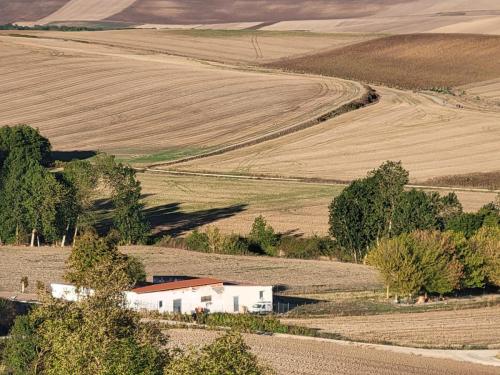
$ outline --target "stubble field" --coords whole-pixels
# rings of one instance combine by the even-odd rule
[[[331,342],[324,342],[291,337],[280,337],[249,335],[245,335],[245,339],[259,359],[264,363],[274,368],[279,375],[353,375],[423,375],[492,375],[498,373],[498,368],[440,359],[436,359],[363,347],[355,344],[351,345],[341,345]],[[168,331],[173,344],[185,346],[199,346],[210,342],[216,338],[220,333],[212,331],[200,330],[173,329]]]
[[[123,252],[139,257],[145,265],[148,277],[155,275],[183,275],[219,278],[225,280],[247,282],[269,285],[286,285],[290,293],[304,293],[310,291],[353,290],[377,289],[381,287],[377,272],[370,267],[348,263],[324,261],[309,261],[250,256],[235,256],[199,253],[184,250],[155,247],[137,246],[121,248]],[[29,281],[28,293],[35,293],[37,280],[46,284],[63,281],[65,262],[69,254],[69,249],[51,248],[0,247],[0,292],[10,292],[14,294],[19,291],[20,279],[28,275]]]
[[[128,158],[153,154],[153,159],[168,159],[180,153],[187,154],[249,140],[314,118],[361,95],[365,91],[360,84],[337,79],[239,70],[194,61],[184,58],[125,50],[68,41],[18,37],[0,37],[0,57],[4,62],[0,68],[0,110],[2,114],[0,126],[24,123],[40,129],[41,133],[50,139],[54,148],[59,151],[84,150],[102,150]]]
[[[319,329],[323,332],[338,334],[351,340],[378,343],[388,343],[396,345],[418,347],[451,348],[456,349],[465,347],[474,348],[480,348],[500,349],[500,306],[477,308],[454,311],[433,311],[413,313],[337,317],[330,318],[294,319],[283,319],[283,323],[309,327]]]
[[[459,97],[429,93],[419,93],[382,87],[375,87],[381,96],[379,103],[327,121],[317,126],[267,142],[224,154],[177,165],[180,170],[265,174],[269,175],[315,177],[348,180],[361,177],[387,160],[401,160],[410,173],[413,182],[426,180],[434,177],[479,172],[497,172],[500,161],[500,108],[489,103],[464,101]]]

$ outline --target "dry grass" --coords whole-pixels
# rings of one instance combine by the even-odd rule
[[[263,215],[277,231],[308,235],[317,234],[326,234],[328,230],[328,207],[332,199],[342,190],[343,186],[273,181],[247,180],[191,176],[177,176],[147,173],[138,175],[142,185],[148,215],[152,220],[156,231],[183,233],[192,229],[196,226],[217,225],[223,232],[247,234],[256,216]]]
[[[226,172],[326,178],[341,180],[349,180],[361,177],[387,160],[401,160],[410,173],[412,181],[421,181],[440,176],[497,171],[500,160],[500,107],[479,101],[475,103],[460,102],[460,97],[430,93],[416,93],[382,87],[377,87],[381,99],[379,103],[335,118],[309,129],[261,144],[205,159],[197,160],[176,166],[180,169],[203,171]],[[465,106],[457,109],[457,104]]]
[[[388,343],[405,346],[449,348],[486,347],[494,349],[500,348],[500,306],[453,311],[436,311],[413,313],[393,314],[305,319],[287,319],[281,320],[287,324],[292,324],[320,329],[325,332],[335,333],[352,340],[379,343]]]
[[[358,345],[341,345],[331,342],[326,342],[290,337],[281,337],[250,335],[245,335],[245,339],[259,359],[274,368],[279,375],[324,375],[339,374],[346,375],[350,374],[375,375],[419,375],[423,374],[434,375],[491,375],[499,373],[497,368],[441,359],[436,359],[363,347]],[[212,331],[200,330],[174,329],[168,331],[172,344],[186,346],[192,345],[199,346],[208,343],[215,339],[220,333]]]
[[[361,95],[364,90],[359,84],[334,79],[238,70],[194,61],[190,59],[67,41],[32,38],[0,37],[0,57],[3,62],[0,68],[0,110],[2,114],[0,125],[23,123],[39,128],[43,134],[49,137],[56,150],[104,150],[128,158],[153,154],[151,160],[168,159],[181,152],[194,154],[208,149],[249,140],[318,116]]]
[[[270,66],[289,70],[313,73],[402,88],[421,89],[428,89],[436,87],[452,87],[469,83],[488,80],[500,77],[500,37],[492,36],[448,34],[415,34],[413,35],[400,35],[377,39],[318,54],[271,64]]]
[[[381,287],[376,271],[367,266],[329,261],[307,261],[264,257],[216,255],[193,252],[183,250],[144,246],[138,247],[121,248],[125,253],[137,256],[144,262],[148,276],[157,275],[184,275],[220,278],[225,280],[249,282],[270,285],[286,285],[291,292],[304,293],[308,291],[349,290],[375,289]],[[51,248],[22,248],[0,247],[0,292],[18,292],[21,278],[27,275],[29,279],[28,293],[35,291],[37,279],[48,285],[52,282],[61,282],[64,271],[64,264],[69,253],[69,249]]]

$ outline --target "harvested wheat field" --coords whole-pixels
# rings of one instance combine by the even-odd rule
[[[303,293],[309,290],[354,290],[377,289],[381,287],[376,271],[368,266],[330,261],[309,261],[251,256],[234,256],[193,252],[184,250],[155,247],[138,246],[121,248],[123,252],[139,257],[145,265],[148,277],[159,274],[182,275],[219,278],[226,280],[288,286],[291,292]],[[0,291],[14,292],[19,289],[19,280],[27,275],[30,281],[27,292],[33,292],[37,289],[35,281],[40,280],[46,284],[61,281],[64,270],[64,264],[69,254],[69,249],[54,248],[0,247]]]
[[[416,347],[455,348],[470,347],[474,348],[483,347],[494,349],[500,349],[500,306],[453,311],[440,311],[362,316],[304,319],[283,319],[284,323],[320,329],[321,331],[339,334],[349,340],[378,343],[388,343],[398,345]]]
[[[330,51],[295,59],[291,59],[271,64],[272,67],[339,77],[376,84],[402,88],[418,89],[447,88],[474,82],[484,81],[500,77],[500,36],[445,34],[413,34],[386,37],[364,42]]]
[[[413,181],[423,181],[437,176],[497,171],[500,160],[500,109],[481,102],[461,104],[459,97],[429,93],[420,93],[377,87],[382,100],[378,103],[327,121],[317,126],[264,143],[224,154],[177,165],[178,169],[205,171],[244,173],[326,178],[348,180],[361,177],[387,160],[401,160],[408,170]]]
[[[0,125],[24,123],[37,128],[50,139],[54,148],[59,151],[84,150],[102,150],[128,158],[153,154],[153,159],[168,159],[176,156],[178,152],[193,154],[209,149],[252,139],[314,118],[361,95],[365,91],[360,84],[336,79],[238,70],[205,64],[180,57],[139,53],[131,51],[66,41],[18,37],[0,37],[0,57],[4,62],[0,68],[0,110],[2,114]]]
[[[51,14],[67,3],[69,0],[14,0],[16,1],[8,0],[0,0],[0,25],[20,21],[35,21]]]
[[[230,63],[264,63],[273,61],[278,59],[304,55],[337,48],[380,37],[380,35],[351,33],[341,34],[328,34],[297,32],[269,32],[254,30],[159,30],[138,29],[134,30],[115,30],[96,32],[60,33],[62,32],[23,31],[23,34],[78,41],[133,50],[139,53],[158,53],[184,56],[198,59]]]
[[[359,346],[355,344],[349,345],[305,339],[298,337],[281,337],[250,335],[245,335],[245,340],[252,350],[262,362],[274,368],[279,375],[381,375],[477,375],[498,374],[498,368],[472,364],[450,360],[430,358]],[[172,344],[184,346],[199,346],[210,342],[221,334],[213,331],[201,330],[173,329],[168,331]]]

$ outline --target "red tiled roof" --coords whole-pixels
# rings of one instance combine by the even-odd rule
[[[140,294],[174,290],[195,287],[211,285],[219,284],[223,284],[223,281],[215,279],[207,278],[200,278],[196,279],[192,279],[151,285],[143,287],[132,289],[133,292]]]

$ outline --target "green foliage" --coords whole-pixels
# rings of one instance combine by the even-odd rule
[[[335,240],[333,240],[329,237],[314,236],[309,238],[301,238],[286,236],[281,238],[278,248],[279,254],[288,258],[303,259],[317,259],[321,257],[328,257],[343,261],[352,261],[352,256],[337,244]]]
[[[51,145],[47,138],[40,135],[39,131],[28,126],[24,125],[10,127],[8,126],[0,128],[0,149],[3,153],[5,158],[8,158],[11,153],[16,153],[18,158],[25,160],[32,160],[44,166],[48,166],[52,164],[51,151]]]
[[[279,240],[279,236],[275,232],[271,225],[268,224],[263,216],[258,216],[254,221],[249,236],[249,241],[251,242],[251,246],[254,252],[261,252],[271,256],[277,255],[277,247]]]
[[[143,205],[141,202],[141,187],[140,183],[136,178],[136,173],[134,169],[120,163],[116,163],[115,158],[101,153],[96,159],[95,167],[99,174],[105,181],[112,191],[111,198],[114,208],[114,213],[113,222],[120,235],[121,243],[130,245],[131,244],[144,243],[148,237],[150,229],[143,214]]]
[[[484,226],[491,226],[495,227],[500,225],[500,210],[495,204],[491,203],[484,206],[476,213],[462,213],[450,218],[446,223],[446,229],[455,231],[456,232],[462,232],[467,238],[471,238],[478,230]]]
[[[207,252],[209,251],[209,247],[208,236],[206,233],[198,231],[199,230],[195,230],[189,234],[186,238],[186,245],[190,250],[203,252]]]
[[[400,200],[397,205],[394,216],[394,223],[393,234],[398,235],[404,233],[408,233],[419,229],[423,230],[430,229],[437,229],[438,225],[437,219],[438,215],[438,207],[432,199],[430,195],[422,191],[414,189],[402,194]]]
[[[228,333],[216,339],[213,343],[206,346],[200,350],[192,349],[186,353],[181,353],[174,357],[170,364],[165,369],[164,375],[258,375],[273,374],[271,370],[260,365],[255,355],[250,352],[250,348],[245,343],[240,333],[233,332]]]
[[[470,240],[470,245],[473,251],[481,254],[484,259],[484,270],[486,277],[488,283],[495,286],[500,287],[500,226],[485,226],[478,231]]]
[[[4,335],[8,333],[13,323],[16,316],[16,309],[14,303],[11,301],[6,299],[0,298],[0,336]]]
[[[146,280],[146,275],[143,264],[137,259],[126,255],[119,252],[114,238],[110,237],[102,238],[98,238],[93,232],[87,232],[78,238],[67,261],[68,271],[65,276],[66,280],[80,287],[100,288],[102,280],[93,278],[89,280],[88,275],[95,276],[91,271],[99,265],[108,267],[109,269],[103,271],[109,278],[115,268],[120,270],[127,276],[123,281],[122,290],[124,290]]]
[[[404,234],[397,237],[383,240],[368,254],[367,261],[379,269],[387,286],[401,294],[410,296],[420,291],[442,294],[448,293],[459,288],[463,273],[463,267],[458,258],[458,252],[455,245],[453,236],[448,233],[443,233],[436,231],[416,231],[409,234]]]
[[[461,289],[474,288],[480,288],[484,287],[486,278],[485,267],[485,260],[480,250],[474,248],[471,242],[466,239],[465,235],[461,232],[447,232],[452,237],[457,251],[457,256],[459,261],[463,267],[463,274],[460,283]]]
[[[27,375],[40,373],[36,369],[38,356],[40,352],[40,348],[38,344],[38,338],[35,333],[37,326],[37,322],[29,316],[25,315],[18,316],[10,333],[10,337],[7,341],[4,351],[3,356],[5,364],[10,371],[15,375]]]

